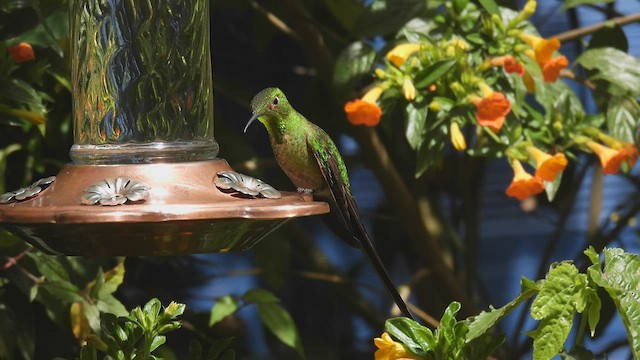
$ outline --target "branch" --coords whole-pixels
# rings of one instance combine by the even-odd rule
[[[631,23],[640,21],[640,13],[632,14],[631,15],[623,16],[615,18],[595,24],[576,29],[570,30],[559,34],[555,36],[562,43],[570,41],[576,40],[585,36],[593,33],[605,27],[615,24],[620,26],[625,25]]]

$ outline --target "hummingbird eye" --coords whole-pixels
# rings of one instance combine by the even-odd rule
[[[272,100],[272,105],[274,106],[278,106],[279,102],[279,98],[278,97],[274,97],[273,102]]]

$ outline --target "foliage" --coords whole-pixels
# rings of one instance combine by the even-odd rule
[[[238,170],[259,168],[279,180],[270,163],[253,157],[273,155],[260,152],[261,145],[236,130],[237,120],[249,114],[246,105],[259,85],[295,88],[295,107],[334,136],[346,134],[358,144],[361,156],[346,156],[350,170],[357,169],[363,159],[373,170],[386,201],[372,213],[377,243],[386,262],[400,258],[398,275],[410,271],[411,303],[432,314],[444,313],[435,331],[405,318],[389,318],[384,329],[416,357],[477,359],[493,353],[522,355],[533,349],[535,358],[594,356],[581,345],[586,333],[598,337],[598,329],[611,320],[612,305],[622,319],[633,356],[638,357],[638,257],[621,249],[602,249],[616,238],[640,210],[640,196],[633,194],[626,199],[582,240],[602,252],[603,264],[594,249],[586,252],[592,264],[585,272],[568,260],[554,264],[542,281],[521,280],[521,293],[504,306],[467,317],[489,302],[478,275],[480,220],[485,160],[504,159],[515,169],[512,196],[538,200],[540,209],[553,216],[556,235],[540,240],[540,278],[544,277],[551,255],[559,243],[588,167],[577,167],[598,159],[605,173],[623,174],[629,184],[638,184],[637,175],[628,173],[635,159],[640,132],[638,59],[628,54],[629,42],[620,26],[606,26],[592,34],[585,50],[553,78],[544,67],[564,56],[556,50],[536,56],[536,44],[547,44],[533,25],[531,6],[515,9],[514,2],[487,0],[445,0],[296,1],[211,2],[218,22],[213,28],[215,45],[216,136],[227,160]],[[311,239],[310,228],[292,222],[255,249],[252,261],[270,291],[259,288],[218,298],[210,312],[187,314],[191,324],[176,332],[184,308],[173,304],[164,309],[156,299],[130,312],[125,305],[156,297],[163,285],[172,299],[182,290],[173,284],[162,284],[175,268],[134,280],[143,268],[171,262],[165,259],[91,259],[44,255],[8,233],[0,232],[0,257],[6,259],[0,277],[0,358],[35,358],[52,343],[75,354],[86,338],[82,358],[174,355],[163,342],[168,333],[178,337],[186,329],[212,345],[206,355],[197,340],[189,344],[188,359],[230,359],[250,356],[250,349],[228,350],[232,336],[242,336],[234,326],[241,321],[232,315],[245,306],[254,306],[265,328],[278,340],[270,343],[270,354],[279,357],[283,347],[311,357],[346,358],[358,350],[349,314],[377,334],[388,312],[370,302],[371,293],[360,291],[361,262],[343,264]],[[71,143],[71,105],[68,46],[68,1],[26,1],[8,0],[0,5],[0,193],[31,183],[38,177],[55,174],[66,161]],[[504,342],[500,324],[517,308],[526,308],[539,325],[528,333],[532,343]],[[351,126],[342,110],[344,103],[360,95],[381,109],[382,117],[366,123],[377,127]],[[533,156],[532,147],[550,155],[562,155],[569,161],[545,180],[537,170],[550,158]],[[614,1],[573,0],[562,3],[569,13],[580,5],[610,15]],[[35,57],[14,58],[12,47],[28,43]],[[585,90],[598,108],[591,114],[577,95]],[[574,324],[578,329],[574,349],[564,349]],[[394,54],[395,46],[408,44],[416,51]],[[543,190],[554,203],[529,196]],[[179,284],[192,285],[198,281],[185,274]],[[517,340],[522,325],[506,336]],[[597,212],[598,198],[594,190],[592,211]],[[291,279],[303,278],[306,284],[292,283]],[[490,262],[511,255],[499,253]]]
[[[523,277],[521,293],[512,301],[500,308],[492,308],[488,311],[461,321],[456,321],[455,317],[461,306],[456,302],[450,303],[437,329],[433,331],[408,318],[394,318],[386,321],[385,330],[412,353],[423,359],[475,359],[486,358],[504,341],[504,337],[491,335],[491,330],[506,316],[520,305],[527,299],[535,296],[530,313],[532,318],[539,320],[537,328],[527,333],[533,340],[533,359],[550,359],[558,354],[579,353],[594,355],[582,347],[581,336],[571,351],[566,352],[564,346],[577,314],[582,314],[578,332],[582,335],[588,326],[593,337],[599,321],[602,301],[598,294],[598,289],[605,289],[613,300],[626,328],[634,357],[640,356],[637,336],[638,330],[638,271],[640,271],[640,256],[615,248],[603,250],[604,266],[600,263],[599,256],[592,247],[584,252],[593,263],[585,273],[580,273],[570,261],[553,264],[545,279],[534,282]]]
[[[279,304],[280,299],[271,292],[260,288],[255,288],[248,291],[239,298],[230,295],[219,298],[211,309],[209,326],[212,326],[239,310],[242,306],[246,306],[251,304],[256,305],[259,316],[263,323],[271,333],[279,339],[284,344],[294,349],[300,356],[304,357],[304,353],[298,332],[289,312]]]

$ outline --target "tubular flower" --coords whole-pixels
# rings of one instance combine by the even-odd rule
[[[31,61],[35,59],[34,51],[32,47],[29,43],[25,42],[21,42],[16,45],[12,46],[8,48],[9,53],[16,63],[21,63]]]
[[[402,86],[403,94],[406,100],[411,101],[415,99],[416,95],[416,90],[414,85],[411,79],[407,76],[405,76]]]
[[[638,150],[632,145],[630,143],[618,150],[613,149],[592,141],[588,141],[586,145],[599,157],[601,163],[603,174],[615,174],[619,172],[622,163],[626,163],[629,169],[633,167],[638,157]]]
[[[506,115],[511,111],[511,105],[502,92],[493,92],[486,84],[482,83],[479,86],[484,96],[483,98],[474,97],[470,99],[477,106],[476,119],[480,125],[489,127],[494,132],[498,132],[504,123]]]
[[[494,66],[503,66],[505,72],[510,73],[515,73],[521,77],[525,72],[524,68],[513,56],[509,55],[504,55],[506,56],[502,56],[495,58],[491,59],[491,64]]]
[[[543,74],[543,78],[545,82],[555,82],[558,78],[561,70],[567,67],[568,63],[568,59],[564,56],[559,56],[547,62],[540,64]]]
[[[462,151],[466,150],[467,146],[466,141],[457,122],[455,122],[455,121],[451,123],[450,129],[450,133],[451,141],[455,149],[459,151]]]
[[[536,171],[535,176],[547,181],[554,181],[558,174],[562,172],[566,168],[568,161],[565,155],[561,153],[551,155],[533,146],[528,146],[527,150],[535,160],[536,164]]]
[[[523,33],[519,37],[532,47],[534,51],[533,57],[543,71],[543,77],[545,82],[555,82],[559,75],[560,70],[564,69],[568,64],[568,59],[564,56],[560,56],[556,58],[552,58],[553,53],[560,48],[560,41],[556,38],[545,39],[540,37]]]
[[[388,60],[392,62],[395,66],[400,67],[407,59],[411,55],[420,49],[423,45],[416,43],[403,43],[405,44],[400,44],[394,47],[386,56]]]
[[[543,182],[539,177],[535,177],[525,171],[520,161],[514,159],[512,162],[512,167],[514,171],[514,176],[512,181],[505,193],[510,197],[514,197],[521,201],[533,195],[541,193],[545,188]]]
[[[419,359],[421,358],[408,352],[407,352],[403,345],[394,341],[390,336],[390,335],[385,332],[380,337],[374,339],[374,343],[378,350],[374,353],[375,360],[386,360],[409,359]]]
[[[361,99],[357,99],[346,103],[344,107],[348,120],[354,125],[358,125],[375,126],[379,124],[382,111],[380,107],[376,103],[377,99],[379,98],[383,91],[382,87],[376,86],[367,92]]]

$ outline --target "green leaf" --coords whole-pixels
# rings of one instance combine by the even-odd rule
[[[468,342],[485,334],[499,321],[503,319],[507,315],[526,300],[530,298],[539,291],[536,289],[525,285],[525,278],[523,278],[521,282],[523,284],[521,293],[516,298],[500,308],[496,309],[491,308],[489,312],[482,311],[480,314],[472,318],[469,326],[469,330],[466,336],[466,341]]]
[[[267,290],[259,288],[255,288],[248,291],[243,295],[243,299],[247,302],[259,304],[260,303],[274,303],[281,302],[279,298],[271,292]]]
[[[333,83],[336,88],[343,92],[345,92],[356,86],[364,76],[370,76],[372,66],[373,66],[376,54],[375,50],[369,44],[359,41],[357,41],[348,46],[341,52],[336,61],[333,77]]]
[[[350,30],[352,29],[357,19],[361,13],[365,9],[360,1],[352,0],[324,0],[324,3],[331,13],[341,24],[345,29]]]
[[[607,124],[610,135],[617,139],[630,143],[634,143],[635,141],[634,135],[638,128],[638,121],[640,121],[640,106],[635,98],[631,96],[615,96],[609,100],[606,114]]]
[[[530,333],[534,340],[533,359],[550,359],[561,351],[571,329],[575,313],[584,311],[588,301],[587,278],[585,274],[580,274],[575,266],[569,262],[563,262],[554,265],[548,273],[545,280],[541,282],[540,291],[531,306],[531,316],[535,319],[540,321],[538,328]]]
[[[405,135],[409,144],[413,150],[417,150],[422,143],[424,136],[425,125],[428,112],[428,107],[426,104],[413,102],[409,102],[405,109]]]
[[[624,250],[615,248],[610,249],[606,248],[603,250],[604,258],[604,266],[599,274],[595,264],[589,269],[593,279],[597,284],[605,289],[614,302],[625,327],[630,347],[635,358],[640,358],[640,337],[636,334],[640,334],[640,275],[640,256],[624,252]]]
[[[575,64],[578,64],[589,70],[594,70],[596,73],[589,77],[592,80],[603,80],[608,82],[625,91],[629,92],[631,96],[636,96],[640,95],[640,60],[624,52],[614,48],[606,47],[587,50],[575,60]]]
[[[104,283],[98,294],[98,298],[102,298],[107,296],[113,294],[122,283],[124,279],[125,270],[124,261],[121,261],[112,269],[104,273]]]
[[[602,4],[612,2],[616,0],[565,0],[563,5],[562,10],[566,10],[580,5],[589,5]]]
[[[166,337],[162,335],[157,335],[152,341],[150,345],[150,351],[153,351],[166,342]]]
[[[365,8],[355,23],[353,31],[355,36],[360,37],[369,37],[377,35],[382,35],[394,33],[404,25],[409,20],[422,14],[425,8],[425,1],[421,0],[374,0],[369,7]]]
[[[628,40],[621,26],[614,23],[610,23],[597,31],[593,34],[589,42],[588,49],[592,49],[606,47],[612,47],[624,52],[628,52]]]
[[[449,59],[437,61],[430,65],[425,69],[420,71],[416,76],[414,80],[414,86],[417,88],[423,88],[430,85],[439,79],[451,69],[457,62],[455,59]]]
[[[495,0],[478,0],[479,2],[482,6],[490,15],[499,14],[499,8]]]
[[[422,356],[427,356],[427,354],[435,349],[436,343],[435,337],[431,330],[410,319],[403,317],[387,319],[385,325],[385,331],[397,340],[402,343],[414,354]]]
[[[209,326],[212,326],[217,323],[223,319],[227,316],[233,314],[238,308],[238,300],[231,296],[223,296],[217,300],[211,310],[209,322]]]
[[[262,321],[271,332],[273,334],[284,344],[296,350],[300,356],[304,358],[304,353],[301,340],[296,327],[290,315],[283,307],[276,303],[269,302],[267,303],[261,303],[257,305],[258,313]]]
[[[209,350],[207,356],[207,360],[217,360],[220,356],[228,347],[232,341],[234,337],[227,337],[229,338],[224,338],[215,340]]]

